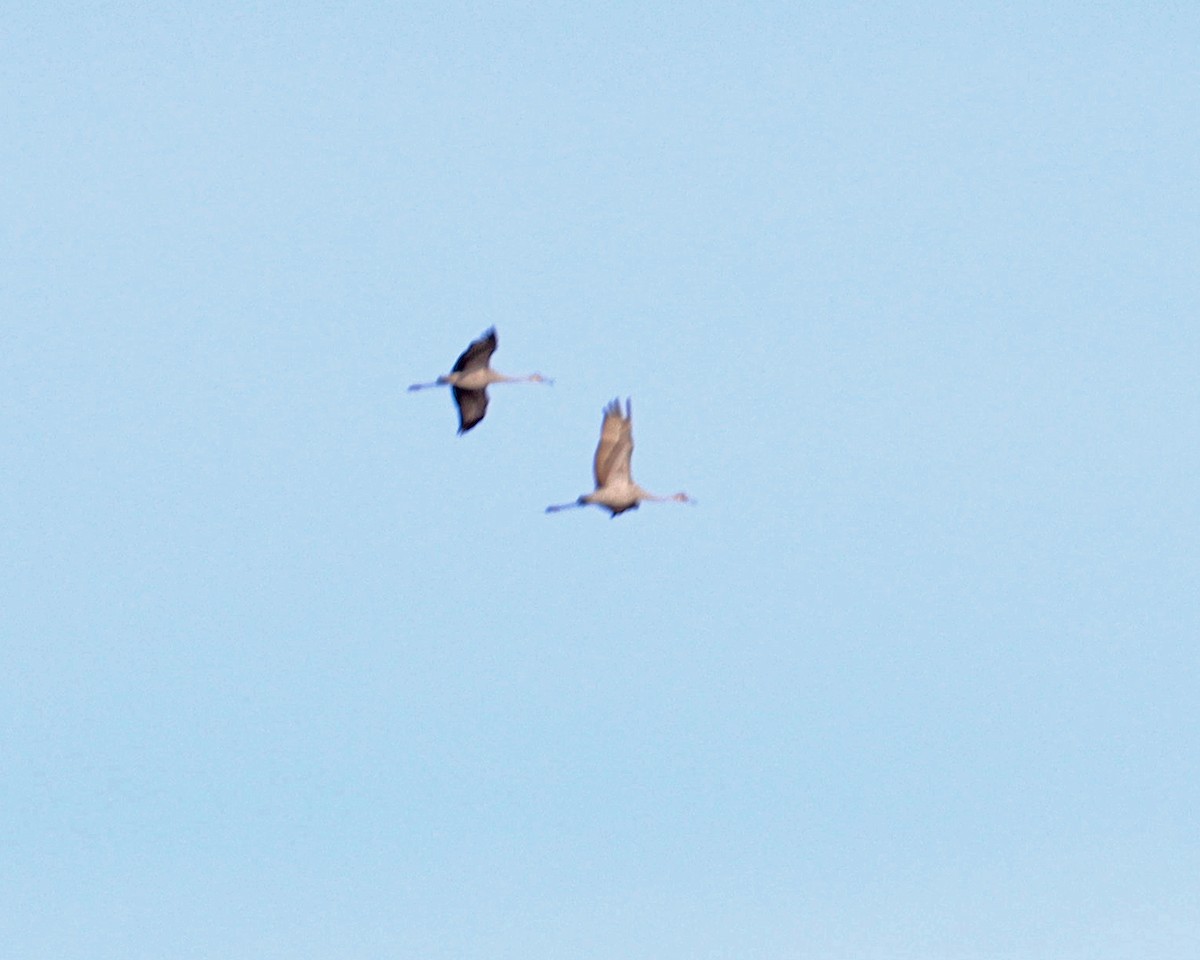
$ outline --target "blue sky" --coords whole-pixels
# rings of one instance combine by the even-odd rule
[[[1200,933],[1198,568],[1200,16],[1185,4],[615,4],[435,4],[19,4],[0,23],[0,506],[6,574],[0,582],[0,937],[14,957],[33,958],[839,958],[1192,958]],[[545,517],[543,507],[586,492],[603,403],[633,396],[636,479],[655,492],[689,491],[699,506],[650,505],[612,521],[596,509]],[[447,370],[467,342],[495,324],[500,371],[553,375],[555,387],[497,386],[485,423],[460,439],[449,396],[403,389]]]

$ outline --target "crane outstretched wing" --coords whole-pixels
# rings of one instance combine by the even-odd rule
[[[454,386],[453,391],[454,399],[459,412],[460,426],[458,431],[460,435],[470,430],[484,418],[488,403],[488,397],[485,389],[468,390]]]
[[[597,488],[601,488],[616,480],[630,481],[630,466],[633,444],[630,401],[626,400],[626,414],[622,416],[619,400],[613,400],[605,407],[600,440],[595,453],[593,465],[594,477]]]
[[[496,331],[493,326],[479,338],[472,342],[468,347],[458,358],[453,368],[453,372],[466,372],[486,367],[498,345]]]

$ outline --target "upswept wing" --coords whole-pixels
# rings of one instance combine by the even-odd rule
[[[485,389],[467,390],[456,386],[452,388],[455,402],[459,412],[460,426],[458,431],[460,435],[470,430],[484,418],[488,404],[488,397]]]
[[[630,400],[626,400],[626,414],[622,416],[619,400],[613,400],[605,407],[600,440],[595,453],[593,465],[595,482],[598,489],[618,480],[630,481],[630,464],[633,447],[631,411]]]
[[[458,358],[453,368],[453,372],[468,372],[486,367],[498,345],[496,331],[493,326],[479,338],[472,342],[468,347]]]

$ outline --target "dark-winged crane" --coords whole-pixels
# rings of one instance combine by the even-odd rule
[[[605,407],[600,439],[594,457],[593,466],[595,490],[588,494],[581,495],[576,501],[547,507],[546,512],[551,513],[574,507],[596,505],[608,510],[613,518],[629,510],[636,509],[642,501],[695,503],[688,495],[682,492],[667,496],[657,496],[645,490],[632,480],[630,466],[633,447],[631,404],[627,398],[624,416],[621,411],[619,400],[613,400]]]
[[[455,403],[459,413],[459,435],[469,431],[484,418],[488,404],[487,388],[490,384],[501,383],[531,382],[552,384],[553,380],[536,373],[521,377],[508,376],[494,371],[488,363],[498,344],[496,330],[492,327],[470,344],[458,358],[451,372],[430,383],[420,383],[409,386],[408,390],[413,391],[442,386],[451,386]]]

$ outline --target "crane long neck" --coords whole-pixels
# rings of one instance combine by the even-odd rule
[[[503,383],[541,383],[552,384],[553,380],[535,372],[527,375],[519,376],[513,376],[493,371],[491,376],[492,382]]]
[[[651,494],[643,490],[639,486],[640,495],[640,499],[651,502],[676,502],[689,503],[693,502],[686,493],[680,492],[670,495],[663,496]]]

